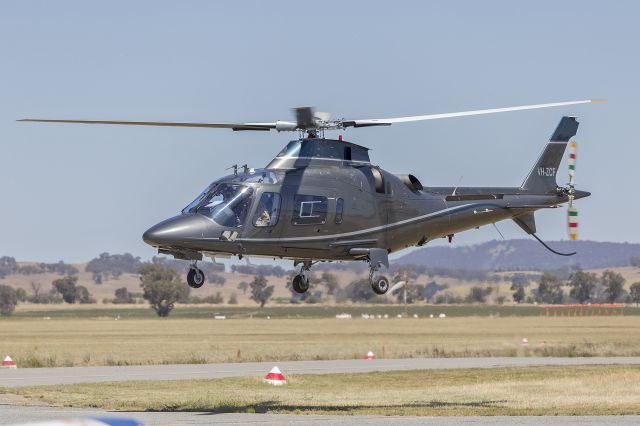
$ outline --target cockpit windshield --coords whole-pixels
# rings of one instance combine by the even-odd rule
[[[228,183],[213,183],[181,212],[186,213],[198,213],[206,216],[212,219],[217,223],[223,226],[234,227],[239,227],[244,224],[248,214],[253,194],[253,189],[247,186]]]

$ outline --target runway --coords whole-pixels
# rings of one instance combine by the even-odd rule
[[[246,376],[263,376],[276,364],[285,375],[300,374],[350,373],[359,372],[416,370],[464,368],[488,368],[551,365],[566,365],[623,364],[627,365],[640,364],[640,357],[633,357],[535,358],[497,357],[495,358],[424,358],[402,359],[349,360],[298,361],[275,362],[167,365],[88,367],[36,368],[24,369],[0,369],[0,387],[11,387],[30,386],[141,380],[170,380],[209,379]]]

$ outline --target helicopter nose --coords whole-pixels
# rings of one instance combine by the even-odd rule
[[[181,215],[170,218],[155,225],[147,230],[142,237],[144,242],[155,247],[187,244],[193,240],[205,237],[208,227],[208,221],[204,218],[198,215]]]

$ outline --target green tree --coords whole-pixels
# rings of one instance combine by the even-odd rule
[[[636,282],[631,285],[629,294],[631,298],[632,302],[636,303],[637,304],[635,305],[640,304],[640,282]]]
[[[523,285],[518,285],[514,283],[511,287],[511,290],[515,290],[512,296],[514,301],[517,303],[521,303],[525,298],[525,291]]]
[[[227,303],[230,304],[234,304],[232,305],[238,304],[237,296],[236,293],[231,293],[230,297],[229,298]]]
[[[93,299],[87,288],[83,286],[77,286],[76,289],[76,300],[81,304],[86,304],[95,303],[95,299]]]
[[[14,288],[7,285],[0,285],[0,315],[7,316],[12,314],[18,302],[16,291]]]
[[[322,285],[326,287],[327,291],[327,295],[333,295],[335,291],[338,287],[338,281],[336,275],[330,272],[326,271],[322,273],[319,281]]]
[[[133,273],[141,266],[140,257],[135,257],[128,253],[122,254],[115,254],[103,253],[98,256],[87,263],[85,270],[92,273],[93,278],[96,284],[100,284],[111,276],[113,279],[117,279],[124,273]]]
[[[624,292],[624,287],[625,281],[624,277],[620,274],[610,270],[607,270],[602,273],[601,281],[605,291],[607,300],[610,303],[614,303],[616,299],[621,296]]]
[[[375,294],[372,292],[370,284],[368,279],[360,279],[350,282],[344,289],[344,295],[353,302],[364,302],[368,301],[373,298]]]
[[[444,290],[448,288],[448,284],[437,284],[434,280],[423,287],[422,292],[422,297],[429,303],[431,303],[433,298],[439,291]]]
[[[54,280],[52,284],[55,289],[62,297],[65,302],[71,304],[75,304],[78,294],[76,285],[78,278],[77,276],[66,276],[59,279]]]
[[[139,272],[143,291],[143,298],[148,301],[159,317],[167,317],[175,307],[175,303],[187,300],[189,293],[189,287],[182,281],[174,270],[161,264],[146,264],[139,268]]]
[[[126,287],[122,287],[117,289],[116,289],[114,293],[115,298],[113,299],[113,303],[116,304],[130,304],[135,303],[132,292],[131,294]]]
[[[246,294],[247,289],[249,288],[249,284],[245,281],[241,281],[237,286],[237,289],[241,290],[244,293],[242,294]]]
[[[18,301],[19,302],[23,302],[27,301],[28,297],[28,296],[27,292],[23,289],[21,288],[17,288],[16,290],[16,294]]]
[[[564,296],[563,285],[559,278],[555,275],[551,273],[545,273],[540,277],[537,290],[536,291],[536,300],[540,303],[550,303],[557,304],[562,303]]]
[[[475,286],[470,289],[469,293],[466,297],[466,302],[471,303],[485,303],[487,298],[491,293],[494,289],[491,287],[487,287],[483,288],[479,286]]]
[[[256,275],[250,285],[251,291],[251,296],[250,298],[260,305],[260,308],[263,308],[272,295],[274,290],[274,286],[267,286],[268,282],[264,275]]]
[[[569,286],[571,287],[570,296],[577,300],[582,304],[591,299],[594,290],[597,282],[597,278],[596,274],[587,272],[581,270],[577,270],[571,274],[569,281]]]

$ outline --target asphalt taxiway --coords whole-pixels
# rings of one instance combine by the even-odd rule
[[[0,370],[0,387],[12,387],[117,381],[211,379],[229,377],[254,376],[261,377],[276,364],[288,375],[303,374],[315,374],[467,368],[488,368],[561,365],[640,365],[640,357],[592,357],[588,358],[438,358],[306,361],[178,365],[169,365],[14,369]],[[598,425],[602,424],[626,426],[640,424],[640,416],[595,416],[575,417],[561,416],[539,417],[465,417],[355,416],[223,413],[205,412],[108,412],[103,410],[62,407],[51,407],[36,403],[31,403],[0,394],[0,424],[14,424],[80,417],[104,417],[131,418],[148,425],[187,424],[300,424],[323,425],[329,424],[346,425],[418,424],[451,426],[508,424],[525,426],[586,425]]]
[[[11,387],[123,381],[144,380],[175,380],[208,379],[249,376],[263,377],[275,364],[287,375],[298,374],[358,373],[363,372],[467,368],[486,368],[563,365],[627,365],[640,364],[640,357],[600,357],[568,358],[551,357],[543,358],[489,357],[491,358],[419,358],[407,359],[337,360],[233,363],[206,364],[125,366],[83,367],[34,368],[24,369],[0,369],[0,387]]]
[[[324,415],[260,414],[193,412],[109,412],[93,409],[81,409],[57,407],[4,405],[0,403],[0,424],[15,424],[73,418],[106,417],[134,419],[146,425],[195,425],[214,424],[233,425],[237,424],[248,425],[381,425],[397,424],[412,425],[473,426],[496,425],[538,426],[542,424],[546,426],[576,425],[594,426],[599,425],[628,426],[640,424],[640,416],[587,416],[581,417],[559,416],[534,416],[512,417],[500,416],[434,417],[396,416],[336,416]]]

